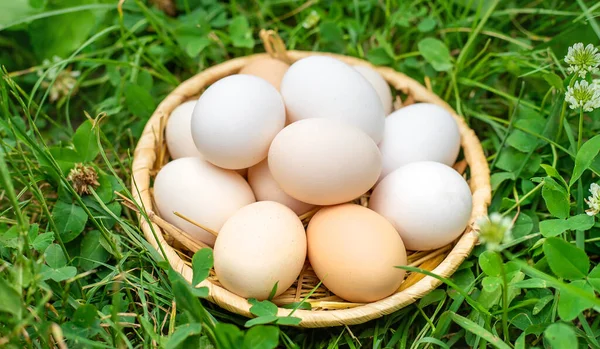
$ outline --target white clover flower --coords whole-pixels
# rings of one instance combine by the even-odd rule
[[[48,88],[53,80],[54,82],[50,89],[50,102],[53,102],[64,96],[68,95],[76,86],[76,78],[81,75],[79,71],[71,71],[70,67],[59,71],[58,63],[62,61],[61,57],[55,56],[51,60],[46,59],[42,62],[44,66],[50,66],[46,71],[46,76],[41,69],[37,71],[38,76],[45,76],[42,85],[43,87]]]
[[[50,80],[54,79],[58,76],[59,72],[57,64],[58,63],[62,60],[61,58],[57,56],[53,56],[52,59],[53,60],[45,59],[42,61],[42,65],[50,67],[46,70],[46,75],[45,79]],[[43,70],[38,70],[37,73],[38,76],[43,76],[44,72]]]
[[[479,218],[476,223],[479,228],[479,237],[482,243],[484,243],[489,250],[500,250],[500,245],[512,241],[512,222],[510,218],[501,216],[503,215],[495,212],[486,217]]]
[[[571,109],[583,108],[583,111],[590,112],[597,108],[600,108],[600,84],[596,83],[591,84],[584,80],[575,82],[573,87],[569,86],[565,95],[565,99],[570,105]]]
[[[577,74],[582,78],[584,78],[588,72],[591,73],[597,72],[600,65],[600,53],[598,53],[598,49],[591,44],[584,47],[583,43],[577,43],[568,48],[568,52],[564,59],[565,63],[569,64],[568,73]]]
[[[585,201],[589,207],[589,209],[585,212],[590,216],[594,216],[600,213],[600,186],[596,183],[592,183],[589,190],[592,195],[588,197]]]

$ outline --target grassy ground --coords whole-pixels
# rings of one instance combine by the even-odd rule
[[[599,348],[600,306],[600,270],[598,264],[600,225],[584,213],[588,191],[600,170],[600,162],[594,160],[599,150],[600,111],[571,110],[565,102],[565,88],[580,79],[569,73],[563,59],[569,46],[577,42],[600,44],[600,4],[593,1],[517,0],[443,0],[263,1],[221,3],[210,0],[176,0],[179,15],[171,18],[142,0],[126,0],[121,13],[113,0],[15,0],[0,3],[0,63],[4,68],[0,89],[0,347],[212,347],[232,348],[313,347],[320,348],[525,347]],[[482,141],[491,166],[494,197],[490,209],[514,220],[513,240],[496,252],[480,245],[447,284],[407,308],[364,325],[316,330],[304,330],[270,325],[245,328],[245,319],[202,301],[163,264],[160,256],[144,241],[131,211],[122,208],[113,191],[127,195],[132,151],[144,125],[157,103],[182,80],[215,63],[262,50],[257,37],[260,27],[277,29],[289,48],[336,52],[368,59],[375,64],[388,65],[428,85],[467,119]],[[202,278],[200,263],[194,271]]]

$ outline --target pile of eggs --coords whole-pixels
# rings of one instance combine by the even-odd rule
[[[197,100],[183,103],[173,111],[166,126],[166,142],[172,160],[159,171],[154,182],[155,203],[162,218],[184,231],[192,238],[214,248],[214,269],[220,283],[231,292],[246,298],[267,299],[275,288],[275,297],[290,287],[300,274],[307,258],[317,276],[330,291],[345,300],[360,303],[376,301],[397,292],[406,272],[396,266],[407,265],[407,250],[422,251],[443,247],[459,237],[466,227],[472,208],[470,189],[463,177],[451,167],[457,159],[460,148],[459,128],[449,112],[435,104],[417,103],[393,111],[391,89],[379,73],[366,66],[351,66],[332,57],[310,56],[290,65],[272,58],[257,58],[236,74],[220,79],[207,88]],[[368,208],[352,202],[370,192]],[[299,217],[313,214],[306,228]]]

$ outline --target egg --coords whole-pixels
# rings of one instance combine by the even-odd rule
[[[172,159],[176,159],[184,157],[198,157],[204,159],[203,155],[198,150],[195,145],[191,135],[191,120],[193,111],[197,100],[184,102],[173,110],[167,122],[165,129],[165,137],[167,145],[167,148]],[[235,170],[244,177],[247,175],[248,168],[246,168]]]
[[[451,166],[455,163],[460,150],[460,135],[457,123],[448,111],[438,105],[429,103],[418,103],[401,108],[390,115],[385,119],[385,129],[383,139],[379,146],[382,155],[383,163],[382,178],[398,168],[409,163],[421,161],[435,161]]]
[[[238,72],[241,74],[246,74],[256,76],[262,78],[271,84],[278,90],[280,89],[281,82],[284,75],[289,68],[288,64],[280,60],[272,58],[260,58],[252,60]]]
[[[215,239],[214,235],[199,227],[175,215],[174,212],[178,212],[200,224],[214,231],[219,231],[227,219],[239,209],[255,201],[254,195],[250,187],[240,174],[233,171],[221,169],[197,157],[187,157],[171,161],[160,170],[155,178],[153,190],[154,197],[159,214],[162,218],[186,232],[193,238],[213,246]]]
[[[240,209],[226,221],[219,233],[214,248],[214,269],[220,283],[228,290],[242,297],[263,300],[268,298],[274,286],[278,285],[274,296],[280,295],[292,285],[299,275],[305,262],[307,249],[305,232],[302,223],[293,211],[281,204],[269,201],[262,201],[251,204]]]
[[[442,163],[427,161],[408,164],[394,171],[384,178],[375,188],[370,197],[369,208],[387,218],[399,233],[408,250],[433,250],[444,246],[450,243],[461,235],[468,224],[472,208],[472,198],[470,188],[462,176],[452,168]]]
[[[344,204],[320,209],[311,220],[307,228],[308,258],[315,273],[327,288],[338,296],[351,302],[364,303],[373,302],[389,296],[398,289],[404,278],[405,271],[395,267],[407,264],[406,250],[402,240],[391,224],[383,217],[371,210],[362,206],[353,204]]]
[[[393,99],[392,92],[390,87],[384,78],[378,72],[371,68],[367,66],[353,66],[373,87],[377,93],[382,103],[384,110],[385,115],[389,115],[393,109]]]
[[[209,162],[226,169],[240,169],[250,167],[265,159],[271,142],[275,136],[284,126],[286,117],[284,104],[279,93],[273,86],[263,79],[254,76],[237,74],[226,77],[211,85],[200,97],[194,109],[191,122],[192,137],[197,148]]]
[[[378,179],[381,169],[381,157],[376,144],[368,135],[356,127],[338,120],[319,118],[311,118],[292,123],[281,131],[274,139],[269,150],[268,165],[273,177],[285,193],[296,199],[306,203],[317,205],[331,205],[351,201],[368,191]]]
[[[314,205],[305,203],[295,199],[284,192],[274,179],[269,169],[267,159],[248,169],[248,181],[253,191],[257,201],[274,201],[282,204],[293,210],[297,215],[301,215],[309,211],[315,207]]]
[[[168,150],[171,157],[173,159],[184,157],[202,156],[200,152],[197,149],[192,139],[190,125],[193,111],[196,101],[186,101],[173,110],[167,122],[165,129],[165,137]]]
[[[292,123],[301,120],[311,118],[325,118],[341,120],[358,127],[368,135],[377,143],[381,141],[383,134],[385,114],[382,104],[375,90],[367,80],[353,68],[343,62],[331,57],[321,56],[312,56],[299,60],[292,64],[284,76],[281,85],[281,94],[286,105],[288,118]]]

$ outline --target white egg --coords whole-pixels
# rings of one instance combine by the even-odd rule
[[[430,250],[442,247],[450,243],[462,234],[468,223],[472,208],[472,198],[470,188],[462,176],[452,168],[441,163],[427,161],[408,164],[394,171],[384,178],[375,188],[370,199],[369,208],[387,218],[397,230],[408,250]]]
[[[167,122],[165,129],[165,137],[169,153],[172,159],[197,156],[202,158],[202,154],[197,149],[192,138],[190,125],[191,123],[192,113],[197,101],[186,101],[173,110]]]
[[[191,133],[191,122],[193,110],[197,102],[196,100],[192,101],[188,101],[175,108],[168,119],[165,129],[165,136],[168,150],[172,160],[185,157],[198,157],[204,159],[203,155],[199,152],[194,143]],[[247,174],[248,168],[244,168],[242,169],[238,169],[235,171],[241,174],[244,178]]]
[[[315,207],[315,205],[305,203],[295,199],[284,192],[273,177],[269,169],[268,160],[264,160],[248,170],[248,181],[255,195],[257,201],[272,201],[283,204],[294,211],[297,215],[301,215],[309,211]]]
[[[193,112],[191,123],[192,137],[197,148],[203,155],[206,160],[220,167],[228,169],[240,169],[250,167],[265,159],[272,140],[285,124],[285,108],[279,92],[269,83],[263,79],[249,75],[237,74],[223,78],[212,85],[201,95]]]
[[[363,77],[369,81],[376,91],[382,103],[384,110],[385,115],[389,115],[393,109],[393,101],[392,92],[390,87],[384,78],[378,72],[371,68],[367,66],[353,66]]]
[[[309,118],[327,118],[341,120],[351,124],[361,129],[378,144],[382,139],[385,116],[382,104],[375,90],[363,76],[350,66],[334,58],[322,56],[312,56],[300,60],[291,65],[283,78],[280,89],[287,109],[288,119],[291,122]]]
[[[174,212],[178,212],[189,218],[214,231],[219,231],[227,219],[240,208],[256,201],[254,195],[248,183],[236,172],[217,167],[197,157],[187,157],[171,161],[160,170],[155,179],[153,189],[153,193],[157,208],[162,218],[186,232],[193,238],[210,245],[214,245],[215,237],[211,233],[175,215]]]
[[[383,167],[380,180],[393,171],[409,163],[421,161],[435,161],[451,166],[455,163],[460,150],[460,135],[457,123],[449,112],[440,106],[428,103],[416,103],[402,108],[394,112],[385,119],[385,129],[383,139],[379,146],[382,155]]]

